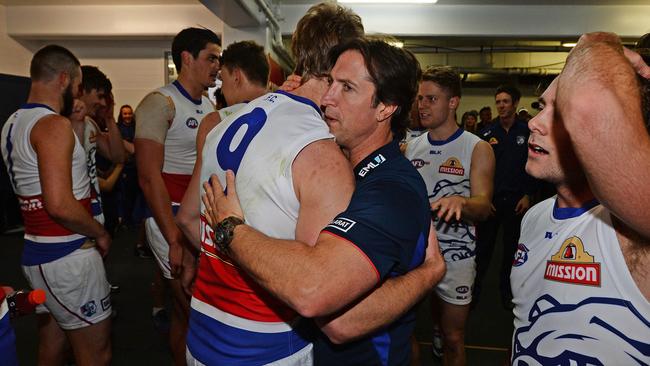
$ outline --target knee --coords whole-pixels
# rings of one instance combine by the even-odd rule
[[[452,349],[458,349],[464,347],[464,330],[455,330],[453,331],[443,332],[443,340],[445,347]]]

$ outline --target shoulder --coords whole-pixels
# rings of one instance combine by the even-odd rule
[[[540,218],[547,216],[549,218],[552,214],[553,209],[556,200],[556,196],[552,196],[532,206],[525,214],[522,220],[522,230],[528,226],[527,224],[529,221],[533,225],[538,222],[539,222]]]

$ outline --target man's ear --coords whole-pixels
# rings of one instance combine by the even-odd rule
[[[389,105],[383,104],[385,103],[380,102],[377,107],[377,120],[380,122],[384,121],[391,118],[392,115],[397,111],[398,107],[398,106],[393,104]]]
[[[232,71],[231,71],[233,75],[235,83],[238,85],[240,85],[242,84],[244,75],[241,69],[237,67],[234,67]]]
[[[452,109],[457,110],[459,106],[460,102],[460,98],[457,96],[453,96],[455,97],[451,97],[449,101],[449,108]]]
[[[65,90],[71,83],[72,82],[72,78],[68,72],[60,72],[57,78],[57,82],[58,86],[61,91]],[[80,89],[84,90],[83,89],[80,84]]]
[[[182,65],[189,65],[190,63],[194,58],[190,52],[188,51],[182,51],[181,54],[181,59]]]

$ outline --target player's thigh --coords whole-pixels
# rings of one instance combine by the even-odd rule
[[[111,325],[111,319],[107,318],[97,323],[83,328],[65,331],[67,337],[71,344],[77,359],[96,359],[101,360],[110,357],[111,345],[110,333]]]

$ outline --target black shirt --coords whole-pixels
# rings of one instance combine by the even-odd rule
[[[496,165],[494,181],[494,198],[509,196],[515,196],[522,197],[524,194],[531,195],[537,191],[538,182],[524,171],[528,155],[528,140],[530,133],[526,122],[519,119],[515,119],[514,123],[508,131],[503,128],[499,118],[497,117],[492,125],[484,129],[479,133],[479,137],[488,142],[492,146],[496,160]]]

